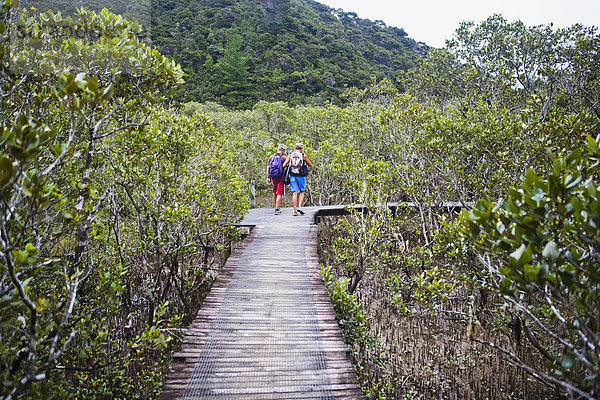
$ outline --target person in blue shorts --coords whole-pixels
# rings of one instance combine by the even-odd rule
[[[292,193],[292,204],[294,211],[294,216],[299,215],[297,213],[304,214],[304,212],[301,208],[303,203],[306,187],[306,177],[308,174],[308,167],[312,168],[313,165],[307,156],[303,152],[303,146],[301,143],[297,143],[294,148],[294,152],[288,156],[283,165],[284,168],[290,165],[290,190]]]

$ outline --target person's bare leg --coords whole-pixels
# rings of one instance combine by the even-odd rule
[[[275,206],[275,208],[279,208],[277,206],[277,196],[274,192],[273,194],[273,199]]]
[[[282,197],[281,195],[277,195],[276,198],[275,204],[275,208],[278,209],[280,208],[281,200],[282,202]]]
[[[298,193],[296,190],[292,195],[292,204],[294,212],[296,212],[298,200]]]
[[[299,195],[299,199],[297,207],[297,212],[303,215],[305,214],[303,210],[301,208],[303,204],[305,191],[301,191]]]

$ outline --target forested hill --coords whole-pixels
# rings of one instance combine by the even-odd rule
[[[408,37],[403,29],[387,26],[381,21],[362,19],[354,13],[337,10],[311,0],[153,0],[150,8],[133,7],[116,0],[105,0],[65,2],[61,0],[30,1],[41,8],[70,9],[83,4],[95,10],[105,6],[110,10],[138,20],[149,27],[148,33],[154,45],[160,47],[162,53],[180,63],[187,74],[185,87],[178,95],[179,101],[214,101],[231,107],[248,108],[260,100],[281,100],[293,105],[305,103],[318,104],[328,101],[335,103],[341,102],[339,95],[348,87],[366,87],[373,77],[395,79],[400,72],[413,66],[417,56],[427,52],[427,46]]]

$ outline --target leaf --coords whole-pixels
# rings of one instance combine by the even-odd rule
[[[81,109],[81,105],[80,98],[76,96],[73,96],[72,98],[73,102],[73,106],[75,110],[79,110]]]
[[[593,374],[595,375],[590,375],[586,377],[583,381],[583,383],[584,387],[590,389],[594,388],[595,385],[598,380],[598,374]]]
[[[78,88],[83,90],[84,89],[88,86],[87,77],[86,73],[82,72],[80,74],[79,72],[75,78],[75,82]]]
[[[8,183],[11,179],[14,173],[14,169],[11,160],[3,154],[0,159],[0,172],[1,170],[0,179],[0,185],[4,185]]]
[[[574,177],[571,175],[568,176],[565,181],[566,189],[571,189],[578,185],[582,180],[583,179],[581,175],[577,174],[578,175]]]
[[[501,221],[498,221],[496,225],[496,229],[500,235],[502,235],[506,229],[504,225]]]
[[[25,247],[25,250],[31,254],[37,254],[38,250],[32,243],[27,243]]]
[[[561,361],[561,365],[564,369],[571,370],[575,364],[577,360],[577,359],[576,355],[570,352],[564,354]]]
[[[510,279],[505,277],[501,280],[500,287],[503,291],[510,293],[514,292],[514,288],[513,281]]]
[[[105,88],[102,93],[101,100],[106,100],[110,99],[113,95],[114,93],[114,89],[113,85],[110,85]]]
[[[553,241],[549,241],[544,248],[542,252],[543,257],[550,260],[555,261],[560,255],[557,244]]]
[[[523,269],[524,269],[526,281],[531,282],[537,282],[538,276],[540,269],[539,265],[535,265],[525,264]]]
[[[21,264],[25,264],[27,262],[29,253],[25,250],[13,250],[12,252],[12,256],[16,259],[17,263]]]
[[[545,191],[538,187],[534,187],[532,191],[532,195],[531,197],[535,202],[537,206],[540,206],[545,197]]]
[[[532,262],[532,251],[530,247],[523,244],[521,246],[516,250],[508,256],[508,260],[517,267],[521,267]]]
[[[566,160],[568,164],[573,164],[578,165],[582,158],[582,150],[583,149],[579,148],[573,151],[568,155]]]

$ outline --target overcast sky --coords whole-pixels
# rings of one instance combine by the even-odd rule
[[[406,1],[398,0],[315,0],[334,8],[341,8],[347,12],[355,12],[360,18],[383,21],[389,26],[403,28],[411,38],[434,47],[444,47],[446,39],[450,39],[461,21],[473,21],[478,23],[495,13],[501,14],[510,21],[520,20],[528,26],[552,23],[559,28],[579,23],[589,26],[600,26],[600,0],[410,0]]]

